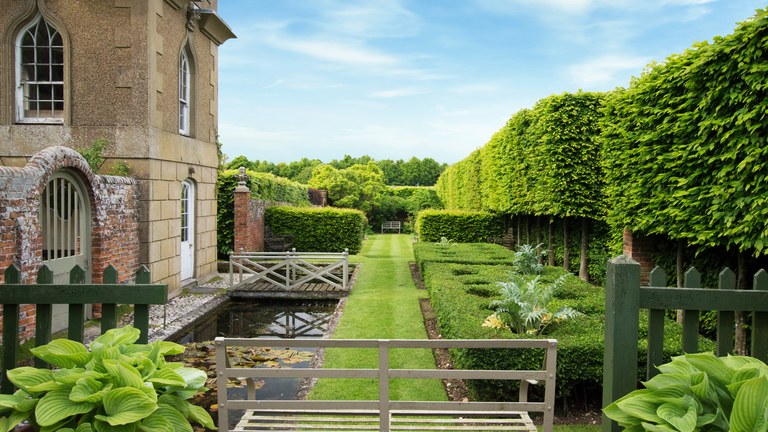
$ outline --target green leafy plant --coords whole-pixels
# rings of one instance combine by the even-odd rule
[[[109,146],[109,141],[104,138],[99,138],[92,142],[91,146],[77,149],[75,150],[85,159],[89,166],[96,173],[104,163],[103,151]]]
[[[163,356],[183,353],[185,348],[177,343],[159,341],[149,344],[134,344],[141,332],[131,326],[110,330],[93,341],[89,352],[83,344],[65,339],[58,339],[31,350],[35,356],[54,366],[53,370],[28,367],[20,367],[8,371],[8,378],[19,390],[12,395],[0,395],[0,431],[9,431],[26,419],[42,432],[53,431],[88,432],[132,431],[192,432],[191,421],[210,429],[216,429],[207,411],[188,402],[187,399],[207,390],[204,386],[207,374],[199,369],[184,367],[183,363],[167,362]]]
[[[739,356],[716,357],[712,352],[675,356],[671,362],[658,367],[661,373],[643,384],[646,388],[634,391],[614,402],[604,409],[605,415],[616,421],[628,431],[730,431],[734,432],[766,430],[768,426],[768,367],[761,361],[751,357]]]
[[[550,284],[543,284],[539,275],[527,281],[513,274],[510,281],[497,283],[501,286],[501,293],[502,299],[491,302],[490,307],[496,312],[488,317],[483,325],[489,327],[498,326],[498,322],[505,324],[512,330],[520,334],[540,335],[552,323],[558,322],[578,317],[581,313],[570,307],[564,306],[552,313],[546,308],[556,292],[563,284],[567,275],[563,275]]]
[[[517,272],[527,275],[540,274],[542,273],[544,267],[541,261],[541,259],[547,255],[547,250],[542,249],[543,244],[539,244],[535,246],[528,244],[524,244],[519,247],[517,252],[514,255],[514,262]]]

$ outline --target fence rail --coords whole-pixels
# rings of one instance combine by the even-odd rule
[[[68,339],[83,342],[86,304],[102,303],[101,334],[117,326],[117,304],[134,304],[134,326],[142,331],[138,343],[148,342],[149,316],[149,304],[166,304],[168,294],[167,285],[151,285],[150,272],[143,265],[136,273],[135,284],[118,284],[118,271],[112,266],[108,266],[103,273],[103,284],[85,284],[85,271],[79,266],[74,266],[70,272],[70,284],[53,284],[53,271],[44,265],[39,269],[35,284],[20,284],[20,270],[14,264],[5,270],[4,283],[0,285],[0,303],[3,307],[2,364],[2,373],[0,377],[0,393],[7,394],[12,392],[14,386],[7,380],[6,371],[16,366],[19,352],[19,320],[20,304],[36,304],[35,346],[41,346],[51,341],[52,315],[52,304],[68,304]],[[37,358],[35,362],[37,367],[44,367],[48,364]]]
[[[552,339],[508,340],[451,340],[443,339],[419,340],[291,339],[261,338],[255,339],[218,337],[215,342],[217,375],[219,431],[230,431],[229,410],[246,410],[246,414],[234,430],[243,431],[270,430],[387,430],[435,431],[464,430],[482,431],[517,430],[536,431],[528,412],[543,412],[544,432],[551,432],[553,423],[557,354],[557,341]],[[501,349],[537,349],[545,351],[545,363],[538,370],[483,370],[403,369],[394,367],[389,360],[393,349],[432,349],[436,348]],[[311,348],[378,349],[378,368],[260,368],[231,366],[227,347],[254,347]],[[452,402],[391,400],[390,385],[392,379],[494,379],[520,381],[519,402],[480,402],[460,401]],[[378,381],[378,400],[292,400],[256,399],[255,382],[264,377],[323,378],[362,378]],[[243,380],[248,384],[246,400],[228,400],[227,390],[229,379]],[[544,385],[544,401],[528,401],[528,386],[533,383]]]
[[[608,262],[606,288],[605,354],[603,388],[603,407],[637,388],[638,353],[637,338],[640,309],[647,309],[649,322],[648,335],[648,361],[646,367],[647,380],[658,373],[656,366],[663,363],[664,322],[666,310],[682,310],[682,351],[689,353],[698,352],[699,311],[718,311],[716,355],[721,356],[732,353],[734,346],[735,312],[752,312],[751,352],[753,357],[768,362],[768,273],[762,269],[754,275],[752,290],[737,290],[735,273],[727,268],[720,272],[717,289],[702,287],[700,273],[693,267],[685,273],[683,288],[666,287],[666,274],[658,267],[651,272],[648,287],[640,287],[640,265],[628,257],[620,256]],[[620,427],[603,415],[603,432],[618,431]]]
[[[292,290],[312,281],[319,281],[330,285],[342,290],[347,290],[349,279],[348,249],[341,253],[307,252],[297,252],[293,249],[286,252],[242,252],[238,254],[231,254],[229,262],[230,288],[233,289],[244,284],[267,282],[285,290]]]

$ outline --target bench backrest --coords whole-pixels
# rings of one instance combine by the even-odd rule
[[[265,410],[303,412],[377,412],[379,417],[379,430],[389,431],[392,412],[398,411],[441,412],[483,413],[516,412],[540,412],[544,414],[544,431],[551,431],[554,415],[555,384],[557,355],[557,341],[550,339],[511,340],[379,340],[319,339],[315,338],[299,339],[260,338],[256,339],[218,337],[215,342],[217,375],[219,426],[225,430],[229,425],[229,410]],[[520,371],[510,370],[405,369],[394,368],[390,361],[390,354],[392,349],[435,349],[439,348],[496,349],[545,349],[545,361],[541,369]],[[331,369],[313,368],[253,368],[251,364],[244,367],[231,367],[227,347],[257,347],[374,349],[378,350],[378,368]],[[391,379],[479,379],[512,380],[521,382],[521,394],[518,402],[468,402],[390,401],[390,383]],[[378,400],[366,401],[332,400],[255,400],[254,379],[267,377],[320,378],[365,378],[378,381]],[[245,379],[249,386],[247,400],[227,400],[227,381],[232,378]],[[543,402],[531,402],[527,400],[527,383],[545,384]]]

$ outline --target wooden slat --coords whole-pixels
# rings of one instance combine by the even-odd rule
[[[52,325],[52,304],[40,304],[39,302],[36,306],[36,314],[35,319],[36,323],[35,338],[35,346],[45,345],[51,341]],[[53,273],[45,264],[38,270],[37,280],[37,284],[45,290],[47,284],[53,283]],[[39,368],[47,367],[47,363],[39,358],[35,358],[35,366]],[[37,301],[43,298],[47,300],[47,296],[38,297]]]
[[[5,394],[12,394],[15,388],[7,377],[7,370],[11,369],[15,366],[17,354],[19,350],[19,341],[18,337],[19,329],[19,305],[15,304],[3,304],[3,333],[2,340],[3,344],[2,363],[0,370],[0,393]],[[20,271],[15,265],[11,265],[4,271],[4,282],[10,284],[16,284],[20,283]],[[0,285],[0,290],[4,290],[6,285]]]
[[[140,330],[140,336],[136,343],[148,344],[149,328],[149,304],[134,304],[134,327]],[[135,283],[138,284],[149,284],[151,281],[150,273],[146,266],[141,266],[136,274]]]
[[[717,312],[716,339],[716,351],[718,356],[724,356],[733,352],[735,335],[734,333],[735,325],[735,313],[732,311],[721,311]],[[735,290],[736,286],[736,276],[732,270],[725,268],[720,272],[719,277],[718,289],[723,290]]]
[[[694,353],[698,352],[699,310],[684,309],[682,313],[682,348],[684,353]],[[696,269],[692,267],[685,273],[684,280],[684,288],[701,288],[701,278],[700,274]]]
[[[768,361],[768,312],[755,312],[753,316],[752,325],[751,355],[765,362]],[[762,269],[754,275],[753,282],[753,290],[759,292],[768,292],[768,273]]]
[[[640,291],[640,307],[648,309],[673,309],[706,310],[747,311],[753,311],[768,312],[768,292],[747,290],[712,290],[704,288],[679,288],[671,289],[664,287],[642,287]]]
[[[117,322],[116,301],[112,300],[106,302],[102,302],[101,334],[103,334],[109,330],[115,328]],[[103,271],[103,280],[104,284],[117,284],[119,279],[117,269],[110,265]],[[114,292],[120,292],[119,286]]]
[[[648,347],[647,380],[658,374],[657,366],[662,364],[663,360],[664,325],[665,317],[665,310],[661,309],[653,309],[649,311]],[[650,284],[653,286],[661,286],[666,284],[666,274],[660,267],[656,267],[649,275]]]
[[[68,338],[75,341],[82,342],[84,334],[85,308],[85,304],[81,303],[71,303],[68,308]],[[77,265],[70,270],[70,277],[69,279],[70,285],[74,285],[83,284],[86,279],[85,271],[78,265]]]

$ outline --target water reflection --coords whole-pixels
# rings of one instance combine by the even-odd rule
[[[232,301],[224,304],[203,317],[177,339],[179,343],[201,342],[213,340],[216,336],[253,338],[266,336],[291,338],[300,337],[322,337],[327,329],[336,307],[337,301]]]

